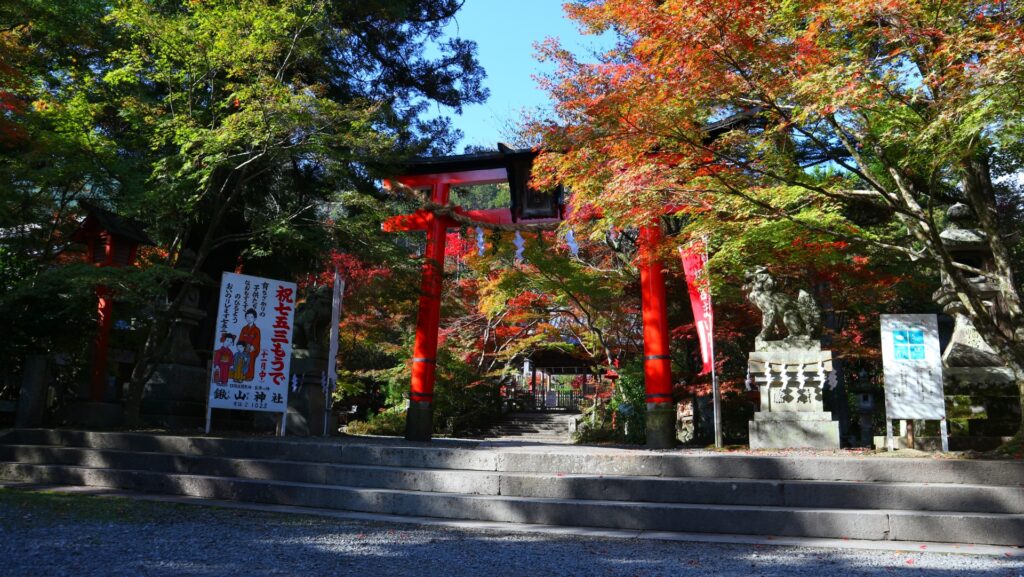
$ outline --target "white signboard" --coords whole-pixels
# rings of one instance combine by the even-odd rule
[[[903,314],[895,315],[882,314],[881,320],[883,364],[885,387],[886,419],[917,420],[944,420],[946,415],[943,388],[941,355],[936,315]]]
[[[208,408],[287,413],[288,392],[296,286],[292,283],[232,273],[224,273],[221,285],[208,404]]]

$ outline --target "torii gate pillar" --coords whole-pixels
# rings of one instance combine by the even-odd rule
[[[402,174],[386,181],[418,190],[429,189],[432,204],[447,205],[451,187],[501,183],[509,182],[512,206],[500,209],[469,210],[454,206],[453,211],[463,218],[458,219],[421,209],[412,213],[391,217],[381,225],[385,232],[410,231],[426,231],[426,245],[413,356],[409,406],[406,419],[406,439],[414,441],[429,441],[432,435],[432,412],[443,278],[446,235],[449,228],[459,228],[466,221],[483,224],[510,224],[522,219],[537,223],[559,221],[564,213],[560,194],[544,194],[528,187],[528,177],[536,150],[514,150],[500,144],[497,152],[419,159],[406,164]]]
[[[432,419],[433,393],[436,371],[436,363],[447,228],[447,223],[436,215],[428,212],[426,226],[427,232],[420,297],[411,371],[410,401],[406,423],[406,439],[413,441],[429,441],[432,435],[433,423]],[[449,203],[450,183],[434,183],[431,189],[431,202],[443,205]]]
[[[654,449],[671,448],[675,443],[675,408],[672,397],[671,358],[669,352],[669,334],[663,264],[656,251],[662,237],[661,228],[657,224],[640,228],[639,239],[639,265],[642,299],[642,311],[644,342],[644,363],[646,406],[646,438],[648,447]]]

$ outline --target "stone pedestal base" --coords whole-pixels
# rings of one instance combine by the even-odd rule
[[[426,402],[410,402],[407,413],[405,439],[412,441],[431,441],[433,424],[432,419],[432,403]]]
[[[675,433],[676,413],[674,405],[663,403],[656,404],[648,403],[646,407],[646,446],[650,449],[665,449],[672,448],[675,444]]]
[[[757,413],[755,419],[749,422],[750,449],[814,448],[812,449],[840,449],[840,444],[838,423],[832,420],[830,412],[805,412],[787,414]]]
[[[954,406],[969,403],[973,414],[979,406],[984,408],[985,418],[972,418],[968,420],[968,436],[973,437],[989,437],[1012,436],[1019,427],[1021,407],[1019,401],[1019,393],[1013,371],[1007,367],[991,366],[987,367],[943,367],[944,392],[947,396],[947,402],[953,402]]]
[[[324,432],[324,415],[327,404],[323,387],[329,360],[325,357],[311,354],[309,350],[297,349],[293,351],[291,370],[293,374],[299,376],[299,391],[290,391],[288,401],[287,434],[299,436],[322,436]],[[332,431],[328,425],[328,435]]]
[[[300,386],[299,391],[290,393],[288,399],[287,434],[298,436],[322,436],[324,432],[324,424],[325,402],[323,387],[318,381],[314,384],[310,378],[306,383]]]
[[[141,418],[146,424],[173,429],[203,427],[205,419],[206,401],[209,376],[204,368],[189,365],[165,363],[158,365],[144,389],[141,410]]]
[[[780,341],[758,342],[758,349],[749,355],[748,372],[760,391],[760,410],[749,423],[749,440],[751,449],[813,448],[818,449],[836,449],[840,447],[839,424],[832,420],[831,413],[823,410],[823,388],[828,385],[832,364],[831,352],[821,350],[818,343],[802,338]]]
[[[1016,381],[1012,370],[1006,367],[994,366],[963,367],[957,366],[943,366],[943,375],[944,391],[946,395],[991,396],[1007,396],[1012,397],[1017,396]]]

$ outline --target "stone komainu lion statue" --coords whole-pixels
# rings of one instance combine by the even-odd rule
[[[310,290],[305,301],[296,306],[294,321],[295,329],[293,339],[294,348],[308,350],[311,357],[325,357],[328,353],[328,346],[329,334],[332,316],[332,293],[329,286],[319,286]]]
[[[816,334],[820,323],[820,311],[812,296],[804,290],[800,290],[796,299],[779,292],[775,281],[765,267],[758,267],[745,273],[745,289],[749,291],[748,298],[762,313],[762,329],[758,336],[759,340],[767,341],[772,339],[773,335],[779,334],[783,325],[788,333],[787,338],[792,337],[810,338]]]

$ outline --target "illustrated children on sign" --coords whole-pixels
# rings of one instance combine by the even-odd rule
[[[245,326],[240,330],[237,343],[245,345],[246,363],[244,370],[244,377],[237,380],[252,381],[254,376],[256,361],[259,356],[261,349],[261,335],[260,330],[256,325],[257,313],[255,309],[249,308],[245,313]]]
[[[246,380],[246,371],[249,365],[249,357],[246,344],[240,341],[236,345],[236,349],[234,355],[232,368],[230,372],[231,379],[237,382],[242,382]]]
[[[220,385],[227,385],[230,374],[234,361],[234,354],[232,350],[235,339],[234,334],[226,333],[221,336],[221,347],[215,351],[213,359],[214,371],[214,382]]]

